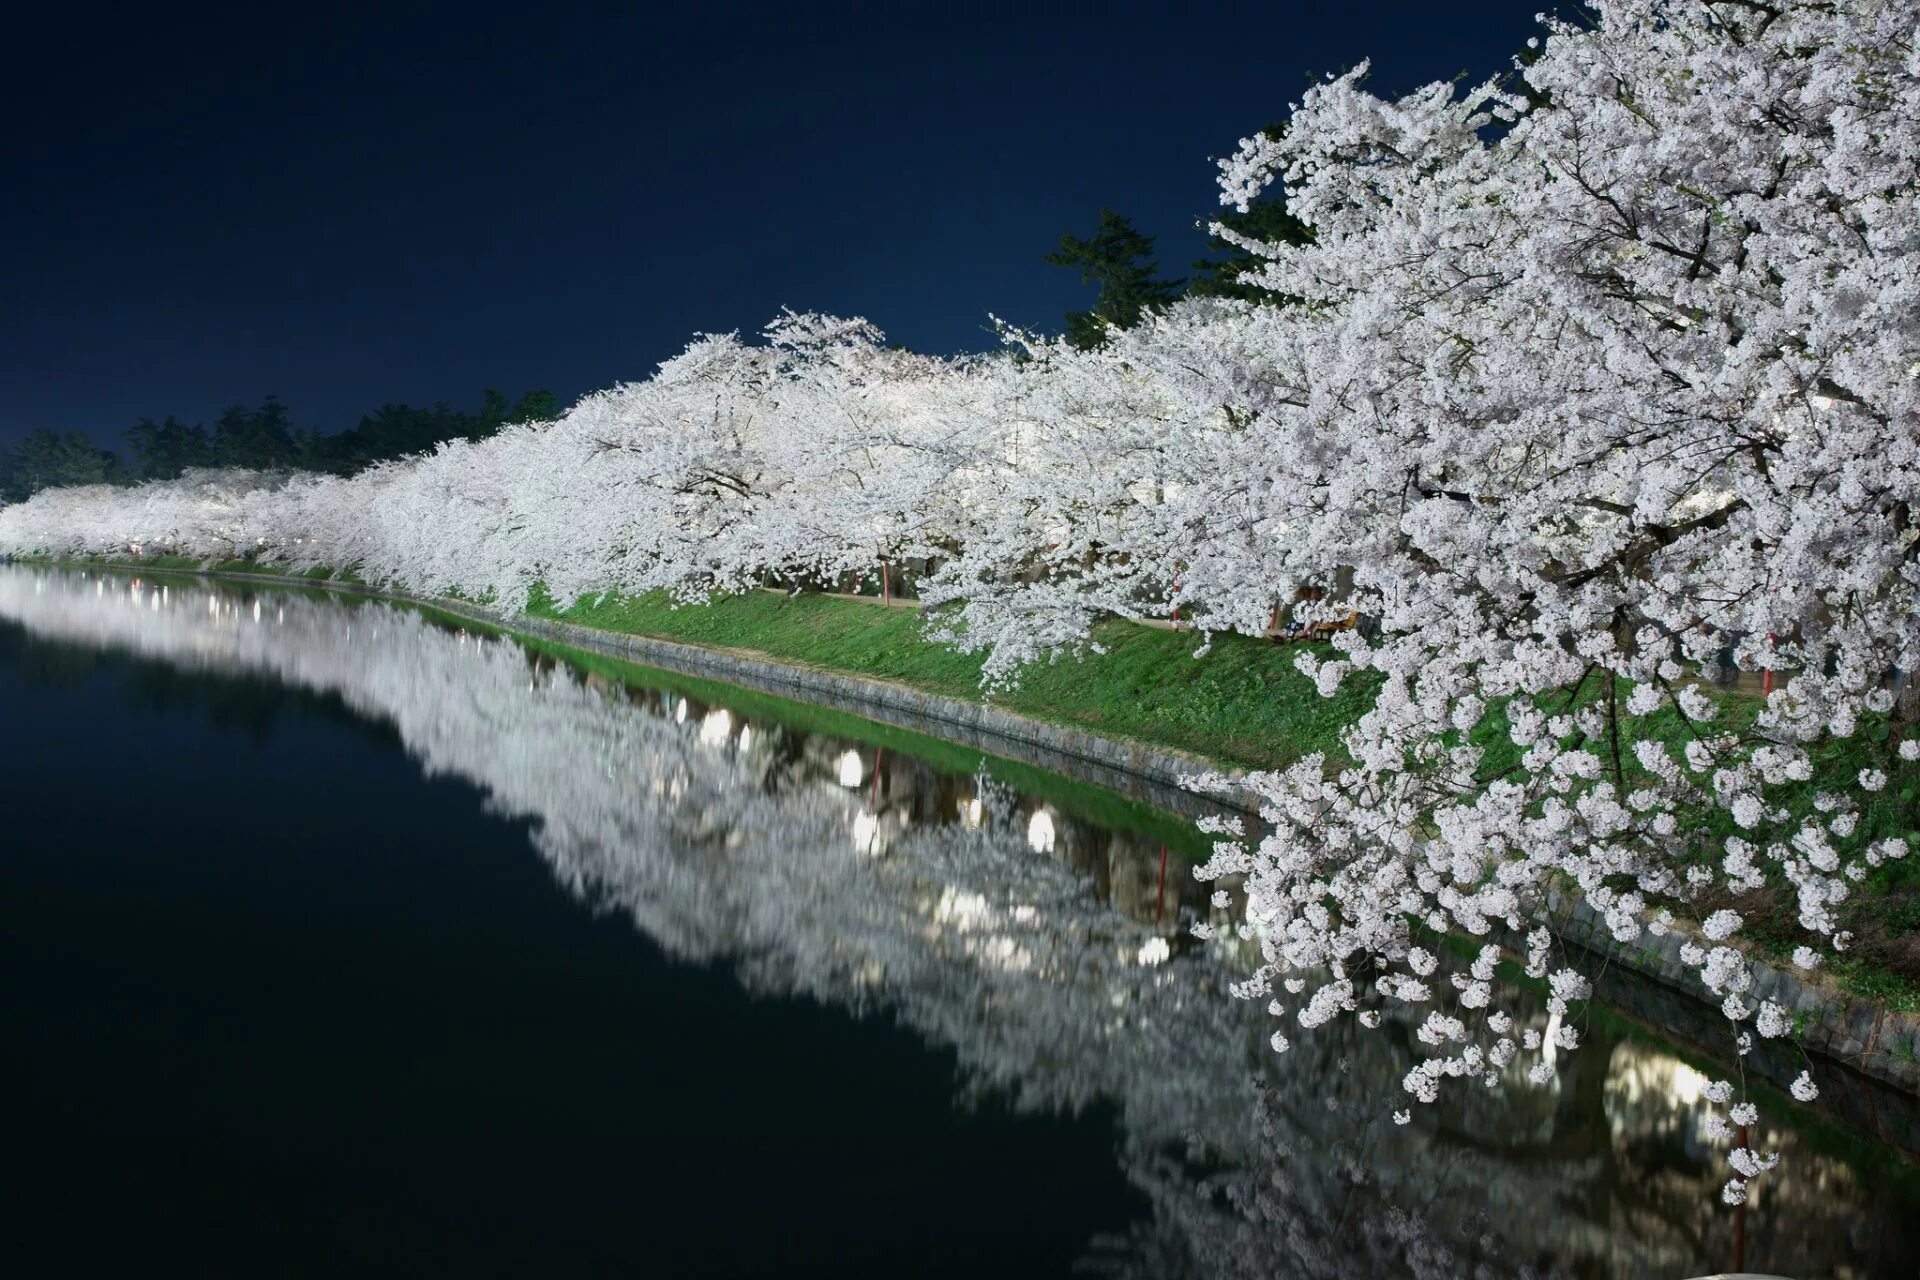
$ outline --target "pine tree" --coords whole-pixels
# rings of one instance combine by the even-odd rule
[[[1288,300],[1285,296],[1244,280],[1246,273],[1259,270],[1265,260],[1214,233],[1207,242],[1211,256],[1194,262],[1187,290],[1188,296],[1237,298],[1260,303],[1280,303]],[[1312,242],[1311,230],[1287,210],[1283,197],[1275,194],[1255,202],[1244,212],[1228,209],[1211,221],[1238,235],[1265,242],[1300,245]]]
[[[1100,293],[1089,311],[1067,313],[1067,341],[1084,350],[1104,345],[1111,329],[1132,327],[1147,312],[1164,308],[1180,297],[1181,281],[1157,279],[1158,265],[1153,256],[1154,238],[1135,229],[1125,217],[1103,208],[1095,234],[1085,239],[1063,234],[1060,249],[1045,259],[1055,265],[1079,268],[1082,282],[1097,285]]]

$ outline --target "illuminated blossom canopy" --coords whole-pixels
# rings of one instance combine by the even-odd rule
[[[1202,632],[1257,631],[1306,588],[1301,614],[1371,619],[1300,662],[1325,693],[1361,680],[1372,699],[1337,760],[1314,757],[1248,781],[1262,801],[1261,830],[1224,843],[1204,874],[1243,880],[1265,963],[1244,986],[1302,1028],[1394,1003],[1433,1004],[1420,1036],[1432,1053],[1404,1082],[1415,1101],[1507,1068],[1549,1071],[1551,1046],[1514,1037],[1479,968],[1434,983],[1422,935],[1454,935],[1474,948],[1529,934],[1529,966],[1565,1004],[1588,990],[1541,924],[1551,893],[1581,895],[1621,943],[1704,916],[1685,954],[1741,1036],[1792,1034],[1792,1018],[1754,995],[1741,903],[1764,886],[1790,895],[1805,968],[1846,943],[1846,905],[1881,864],[1906,855],[1912,818],[1877,802],[1914,753],[1889,677],[1920,665],[1914,516],[1920,445],[1920,57],[1913,0],[1603,0],[1583,25],[1549,19],[1513,76],[1466,88],[1438,82],[1391,101],[1367,91],[1365,65],[1306,92],[1282,129],[1248,139],[1221,167],[1223,201],[1240,206],[1278,184],[1313,238],[1302,246],[1244,241],[1276,303],[1184,301],[1090,352],[1011,331],[1003,355],[950,361],[896,351],[865,321],[787,314],[758,343],[704,336],[647,380],[589,396],[560,419],[337,479],[209,474],[151,486],[53,491],[0,512],[0,548],[61,553],[155,551],[356,566],[369,580],[524,604],[538,584],[562,602],[608,590],[704,594],[933,556],[934,634],[986,655],[990,682],[1087,638],[1096,619],[1184,613]],[[1783,674],[1751,714],[1701,688],[1700,666],[1729,644],[1741,666]],[[1729,1197],[1768,1161],[1741,1148]]]

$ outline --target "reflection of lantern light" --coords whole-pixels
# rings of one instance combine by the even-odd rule
[[[857,751],[849,749],[838,760],[838,780],[841,785],[852,788],[859,786],[864,778],[864,765]]]
[[[700,739],[703,744],[714,746],[723,744],[731,734],[732,720],[730,712],[724,709],[718,709],[707,714],[701,723]]]
[[[879,823],[878,816],[863,809],[854,819],[853,828],[853,843],[856,851],[865,854],[879,853],[878,827]]]
[[[1142,945],[1138,952],[1138,962],[1144,966],[1158,965],[1170,958],[1170,945],[1164,937],[1155,936]]]
[[[262,610],[260,602],[256,599],[253,603],[252,610],[252,621],[257,624],[261,620]]]
[[[1052,816],[1043,809],[1035,812],[1029,822],[1027,834],[1028,843],[1034,851],[1044,853],[1053,851],[1056,839],[1055,825]]]
[[[688,714],[689,704],[685,698],[679,700],[676,708],[675,717],[676,723],[684,723]]]
[[[957,809],[961,823],[968,829],[978,829],[982,823],[983,809],[980,800],[976,797],[957,801]]]
[[[752,738],[751,725],[742,727],[738,740],[738,748],[742,753],[750,749]]]

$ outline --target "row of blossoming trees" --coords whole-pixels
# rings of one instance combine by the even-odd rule
[[[1380,622],[1301,660],[1325,691],[1359,677],[1376,693],[1337,762],[1316,757],[1252,782],[1267,806],[1258,837],[1224,846],[1204,874],[1243,876],[1267,963],[1246,988],[1306,1027],[1386,1001],[1433,1002],[1411,1095],[1546,1060],[1471,974],[1436,989],[1418,931],[1469,936],[1532,928],[1548,888],[1577,888],[1626,945],[1683,911],[1705,924],[1686,952],[1743,1036],[1790,1034],[1788,1012],[1758,997],[1737,935],[1754,894],[1787,894],[1807,967],[1845,943],[1850,898],[1877,865],[1906,853],[1910,814],[1887,815],[1875,794],[1919,749],[1894,716],[1891,674],[1920,666],[1915,511],[1920,468],[1920,69],[1914,0],[1608,0],[1581,25],[1552,21],[1518,77],[1461,91],[1442,83],[1387,101],[1362,88],[1364,67],[1305,93],[1284,130],[1251,138],[1222,167],[1223,200],[1242,206],[1276,183],[1314,236],[1306,246],[1250,243],[1275,304],[1183,302],[1092,352],[1018,333],[992,357],[941,360],[891,349],[867,322],[788,314],[758,343],[704,336],[647,380],[588,396],[562,418],[341,478],[204,474],[145,488],[56,490],[0,512],[0,545],[19,552],[250,554],[292,565],[355,565],[369,580],[524,604],[537,585],[563,603],[595,592],[667,589],[690,598],[931,556],[935,632],[986,657],[989,680],[1087,636],[1095,619],[1183,609],[1203,631],[1264,630],[1276,604],[1318,587]],[[1757,716],[1731,717],[1688,676],[1731,639],[1742,666],[1783,672]],[[1531,961],[1563,1001],[1588,989],[1536,931]],[[1766,1158],[1741,1146],[1730,1198]],[[1836,781],[1824,760],[1866,760]]]

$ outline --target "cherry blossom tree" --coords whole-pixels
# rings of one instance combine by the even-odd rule
[[[1301,1024],[1434,995],[1431,959],[1414,930],[1481,938],[1533,929],[1529,965],[1562,1004],[1585,996],[1588,983],[1533,924],[1555,887],[1583,894],[1624,946],[1691,906],[1785,884],[1810,941],[1847,946],[1840,909],[1876,865],[1907,854],[1912,814],[1890,828],[1863,820],[1863,803],[1915,749],[1903,727],[1867,734],[1893,707],[1888,678],[1920,661],[1913,517],[1920,284],[1915,194],[1920,122],[1915,10],[1909,4],[1680,4],[1625,0],[1598,5],[1593,26],[1553,22],[1521,85],[1431,86],[1390,102],[1366,92],[1362,68],[1308,92],[1283,135],[1253,137],[1222,167],[1225,199],[1240,205],[1276,180],[1316,237],[1311,245],[1249,245],[1266,259],[1259,283],[1303,304],[1246,321],[1267,334],[1233,377],[1166,359],[1154,366],[1200,405],[1241,418],[1263,444],[1270,517],[1297,530],[1271,550],[1285,578],[1326,585],[1350,568],[1350,603],[1381,620],[1378,640],[1343,632],[1335,658],[1302,657],[1324,691],[1363,677],[1378,689],[1339,762],[1316,759],[1257,780],[1267,831],[1218,855],[1209,873],[1246,875],[1269,963],[1255,987],[1305,967],[1333,974],[1298,1003]],[[1546,1047],[1512,1038],[1477,969],[1460,987],[1473,1018],[1432,1013],[1422,1035],[1435,1051],[1405,1082],[1418,1101]],[[1720,907],[1685,952],[1746,1043],[1791,1031],[1782,1009],[1754,996],[1737,909]],[[1788,673],[1750,723],[1737,723],[1687,676],[1731,636],[1744,666]],[[1880,763],[1803,793],[1837,743],[1865,736]],[[1737,1150],[1729,1200],[1770,1158]],[[1142,362],[1166,348],[1142,334]]]
[[[952,777],[905,756],[806,733],[667,692],[631,688],[378,601],[15,568],[0,573],[0,622],[67,645],[116,650],[185,670],[265,678],[318,692],[387,725],[425,773],[468,781],[498,814],[527,822],[533,846],[559,883],[594,909],[625,917],[675,958],[728,967],[749,990],[864,1013],[885,1009],[929,1043],[955,1051],[963,1102],[992,1099],[1039,1114],[1110,1105],[1119,1121],[1117,1159],[1151,1205],[1125,1238],[1096,1242],[1094,1259],[1122,1274],[1444,1275],[1633,1272],[1694,1275],[1720,1263],[1732,1226],[1706,1195],[1715,1167],[1698,1153],[1717,1085],[1669,1053],[1601,1026],[1538,1087],[1520,1062],[1415,1126],[1395,1127],[1379,1105],[1424,1053],[1422,1009],[1384,1006],[1382,1026],[1328,1025],[1276,1057],[1263,1009],[1230,996],[1233,982],[1264,961],[1259,944],[1225,930],[1204,946],[1176,932],[1180,915],[1239,920],[1245,899],[1208,911],[1202,887],[1171,885],[1177,906],[1163,922],[1154,888],[1157,840],[1093,827],[981,775]],[[1797,1274],[1829,1274],[1874,1232],[1897,1257],[1911,1232],[1848,1167],[1789,1129],[1778,1136],[1791,1170],[1769,1187],[1770,1264]],[[1552,1042],[1565,1019],[1542,997],[1494,980],[1489,991],[1528,1030]],[[1472,965],[1439,957],[1432,979],[1448,987]],[[1644,1215],[1649,1187],[1659,1187],[1659,1214]],[[1529,1213],[1546,1196],[1567,1212]]]
[[[1514,1066],[1543,1080],[1580,1038],[1577,1020],[1525,1035],[1490,983],[1497,945],[1515,944],[1565,1013],[1590,983],[1546,928],[1557,905],[1578,899],[1601,913],[1618,946],[1673,929],[1741,1046],[1793,1033],[1788,1012],[1758,994],[1742,932],[1764,894],[1786,894],[1805,970],[1849,944],[1850,913],[1883,864],[1907,855],[1914,816],[1886,799],[1920,756],[1905,674],[1920,666],[1916,490],[1920,485],[1920,14],[1911,0],[1600,0],[1584,24],[1550,18],[1513,75],[1382,98],[1366,88],[1366,67],[1327,79],[1220,165],[1222,200],[1239,209],[1277,184],[1308,235],[1274,243],[1215,228],[1259,263],[1248,283],[1283,305],[1195,298],[1148,317],[1093,352],[1009,330],[1002,354],[950,361],[897,351],[865,320],[787,313],[756,342],[705,335],[647,379],[589,396],[561,417],[336,480],[221,473],[131,489],[56,489],[0,511],[0,549],[68,554],[170,553],[356,567],[371,581],[522,606],[540,589],[562,604],[602,592],[668,591],[684,601],[781,580],[830,580],[912,555],[945,560],[924,590],[935,636],[985,654],[989,683],[1014,680],[1025,663],[1086,646],[1099,619],[1180,614],[1203,633],[1264,631],[1282,606],[1302,619],[1368,618],[1299,660],[1325,694],[1357,680],[1372,699],[1338,754],[1244,780],[1260,800],[1260,823],[1229,827],[1205,875],[1246,891],[1248,911],[1229,925],[1262,955],[1242,989],[1285,1020],[1273,1043],[1341,1018],[1371,1029],[1390,1010],[1419,1010],[1427,1056],[1402,1081],[1413,1102]],[[1756,708],[1712,695],[1697,673],[1726,647],[1768,690]],[[1726,1193],[1736,1199],[1771,1157],[1741,1148]],[[1729,1081],[1715,1087],[1730,1132],[1751,1107]],[[1467,947],[1468,967],[1438,978],[1440,937]]]

